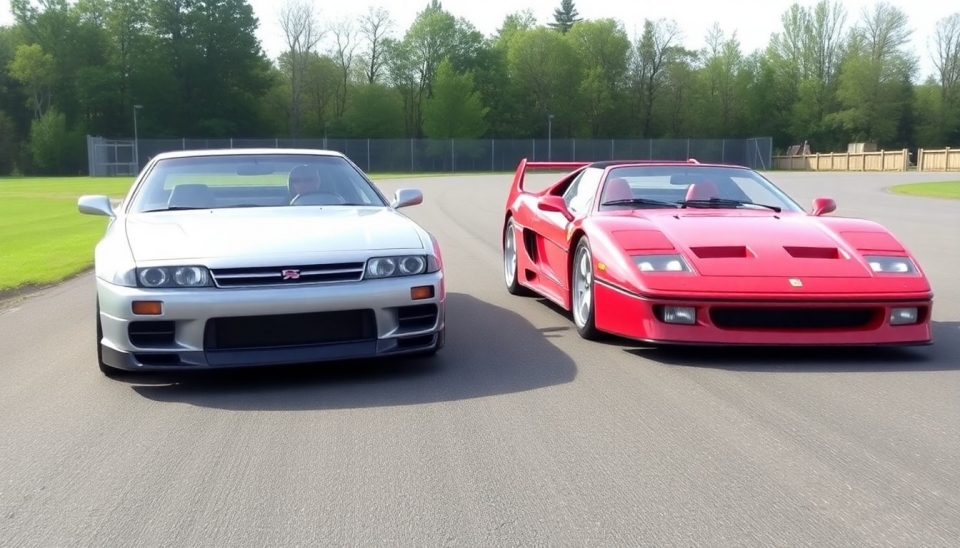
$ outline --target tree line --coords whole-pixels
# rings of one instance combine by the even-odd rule
[[[508,14],[494,34],[486,37],[469,22],[446,11],[439,0],[430,0],[407,29],[398,29],[389,12],[377,7],[352,20],[323,21],[308,0],[285,0],[278,16],[286,51],[270,60],[255,35],[260,23],[245,0],[11,0],[14,25],[0,28],[0,173],[78,173],[86,168],[85,134],[130,139],[135,109],[140,138],[545,138],[550,123],[553,138],[726,138],[772,136],[777,149],[806,141],[817,151],[844,150],[848,142],[873,142],[886,148],[960,145],[960,11],[938,21],[927,53],[909,49],[912,32],[907,14],[884,1],[861,13],[849,14],[838,0],[824,0],[813,6],[791,5],[764,50],[744,52],[736,36],[714,25],[700,50],[690,49],[676,21],[646,19],[638,36],[629,36],[622,20],[581,18],[572,0],[562,0],[548,23],[542,25],[529,10]],[[917,69],[922,55],[929,55],[937,72],[922,81]]]

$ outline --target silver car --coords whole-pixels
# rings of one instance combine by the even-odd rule
[[[354,163],[338,152],[313,150],[234,149],[175,152],[158,155],[146,165],[116,210],[107,196],[82,196],[77,204],[81,213],[110,217],[104,236],[95,249],[97,347],[101,371],[110,376],[120,370],[175,370],[284,364],[414,354],[432,354],[444,346],[445,290],[441,253],[437,239],[397,209],[422,203],[420,190],[400,189],[391,203]]]

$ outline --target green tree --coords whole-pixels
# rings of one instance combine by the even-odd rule
[[[538,134],[545,135],[547,128],[547,115],[554,114],[554,129],[569,136],[574,128],[581,122],[583,113],[579,105],[582,77],[582,62],[573,44],[562,35],[542,27],[519,33],[511,40],[508,55],[511,79],[516,81],[526,108],[538,114],[535,127]]]
[[[509,14],[505,17],[503,22],[496,32],[493,38],[495,46],[499,46],[506,47],[510,39],[518,32],[531,30],[537,26],[536,19],[531,9],[527,9]]]
[[[631,44],[626,32],[621,23],[614,19],[601,19],[580,22],[572,28],[567,35],[586,67],[590,67],[581,82],[580,91],[585,104],[589,105],[585,122],[588,129],[587,135],[593,137],[607,136],[612,134],[611,130],[622,117],[618,115],[617,103],[627,86]]]
[[[572,1],[561,2],[549,24],[539,25],[531,9],[506,14],[498,30],[486,38],[471,23],[448,12],[438,0],[429,0],[410,27],[392,37],[393,23],[385,9],[371,9],[358,21],[342,21],[325,30],[306,0],[283,0],[281,23],[289,45],[278,58],[267,60],[255,35],[260,26],[247,0],[10,0],[14,24],[0,29],[0,112],[4,112],[0,164],[3,170],[66,172],[72,160],[58,161],[59,150],[76,156],[75,165],[83,166],[82,134],[129,138],[133,128],[133,104],[144,105],[137,118],[141,137],[388,137],[456,134],[523,139],[545,137],[550,114],[555,137],[686,138],[771,135],[777,148],[807,140],[817,151],[842,150],[850,140],[874,140],[881,146],[955,146],[960,137],[960,12],[938,20],[928,49],[936,71],[924,83],[915,85],[918,53],[909,49],[910,27],[905,13],[882,2],[863,13],[848,31],[847,14],[839,0],[821,0],[810,6],[796,2],[782,14],[782,26],[760,52],[742,51],[734,36],[714,28],[708,49],[695,52],[684,46],[678,25],[665,21],[645,21],[639,36],[631,36],[616,19],[581,19]],[[436,123],[467,120],[430,114],[452,108],[445,88],[468,81],[483,122],[470,131],[438,127]],[[334,49],[325,55],[319,41],[325,32]],[[444,59],[449,64],[451,81],[439,74]],[[60,135],[68,146],[55,147]]]
[[[844,31],[847,15],[842,5],[828,0],[822,0],[814,6],[806,8],[794,3],[782,16],[783,30],[773,35],[766,53],[770,63],[765,67],[774,69],[773,78],[767,82],[775,85],[775,91],[771,90],[778,100],[777,112],[786,112],[782,123],[795,140],[817,142],[828,147],[837,145],[837,132],[828,118],[839,109],[836,93],[839,83],[839,67],[845,38]]]
[[[42,117],[32,122],[30,133],[30,142],[29,146],[34,165],[45,173],[58,174],[64,174],[75,173],[82,158],[82,137],[76,133],[68,131],[65,116],[54,107],[47,110]]]
[[[925,112],[927,116],[936,120],[936,132],[940,137],[933,142],[948,143],[960,143],[960,11],[943,18],[937,22],[932,39],[932,55],[937,77],[935,81],[927,85],[937,87],[940,97],[938,102],[920,106],[921,112]],[[921,105],[918,95],[918,106]]]
[[[670,82],[670,69],[674,64],[687,62],[685,52],[679,43],[679,30],[675,22],[663,20],[653,21],[645,20],[642,34],[633,53],[634,66],[632,77],[635,97],[639,108],[640,136],[644,138],[652,138],[655,107],[661,96],[661,89]],[[684,90],[678,89],[678,99],[684,104]],[[674,71],[680,77],[682,72],[682,68]]]
[[[581,20],[578,12],[574,4],[573,0],[561,0],[561,4],[554,12],[554,21],[547,26],[564,34],[570,31],[573,26]]]
[[[402,137],[405,129],[403,105],[399,96],[395,91],[382,84],[373,83],[357,86],[351,96],[351,105],[345,115],[345,121],[350,135],[359,138],[395,138]]]
[[[27,103],[33,111],[35,119],[41,119],[50,107],[52,100],[52,87],[56,78],[55,70],[56,66],[53,56],[44,52],[42,47],[38,44],[19,46],[9,64],[9,74],[28,88],[31,93]]]
[[[427,137],[433,139],[449,139],[453,138],[474,139],[481,137],[487,130],[487,123],[485,117],[489,110],[484,104],[474,85],[473,77],[470,73],[458,74],[449,60],[443,60],[438,67],[433,88],[433,96],[426,101],[424,112],[424,131]]]
[[[736,35],[727,37],[718,24],[714,25],[707,36],[707,48],[702,57],[704,64],[701,74],[701,84],[699,88],[701,130],[710,137],[719,138],[736,135],[739,131],[746,107],[745,99],[748,82],[744,77],[744,61]]]
[[[905,12],[885,3],[878,3],[872,12],[865,12],[861,26],[852,31],[841,66],[837,96],[842,109],[830,117],[835,126],[843,131],[854,141],[874,142],[882,145],[905,145],[913,138],[912,124],[914,116],[912,78],[916,70],[916,57],[903,49],[912,35]]]
[[[10,175],[14,171],[15,165],[15,160],[18,154],[17,130],[12,119],[4,112],[0,109],[0,176]]]
[[[702,135],[702,122],[695,110],[696,99],[699,95],[698,82],[698,73],[694,65],[697,58],[696,52],[680,48],[671,53],[671,61],[664,64],[662,86],[655,96],[656,103],[651,101],[650,114],[645,120],[650,120],[652,125],[658,118],[663,129],[656,135],[672,138],[688,138]],[[651,139],[655,134],[651,131],[642,135]]]

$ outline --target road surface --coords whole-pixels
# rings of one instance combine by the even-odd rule
[[[444,248],[450,292],[447,347],[434,360],[375,365],[316,366],[195,376],[107,379],[95,366],[93,284],[89,274],[6,306],[0,313],[0,547],[93,546],[414,546],[621,546],[946,547],[960,544],[960,211],[960,202],[893,196],[881,188],[910,178],[907,174],[783,174],[770,176],[805,205],[820,194],[835,197],[841,213],[883,221],[913,249],[935,284],[936,345],[911,350],[790,352],[651,351],[625,344],[592,343],[579,339],[568,317],[536,299],[512,297],[503,288],[499,233],[509,177],[445,177],[383,182],[386,191],[415,184],[425,192],[425,204],[407,210],[438,236]],[[955,179],[957,175],[913,174],[913,180]]]

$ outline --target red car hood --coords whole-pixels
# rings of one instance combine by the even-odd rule
[[[825,226],[816,218],[801,214],[775,214],[762,212],[747,212],[741,210],[734,212],[702,211],[662,214],[639,213],[656,227],[680,249],[702,276],[805,277],[867,278],[873,276],[873,272],[855,249]]]

